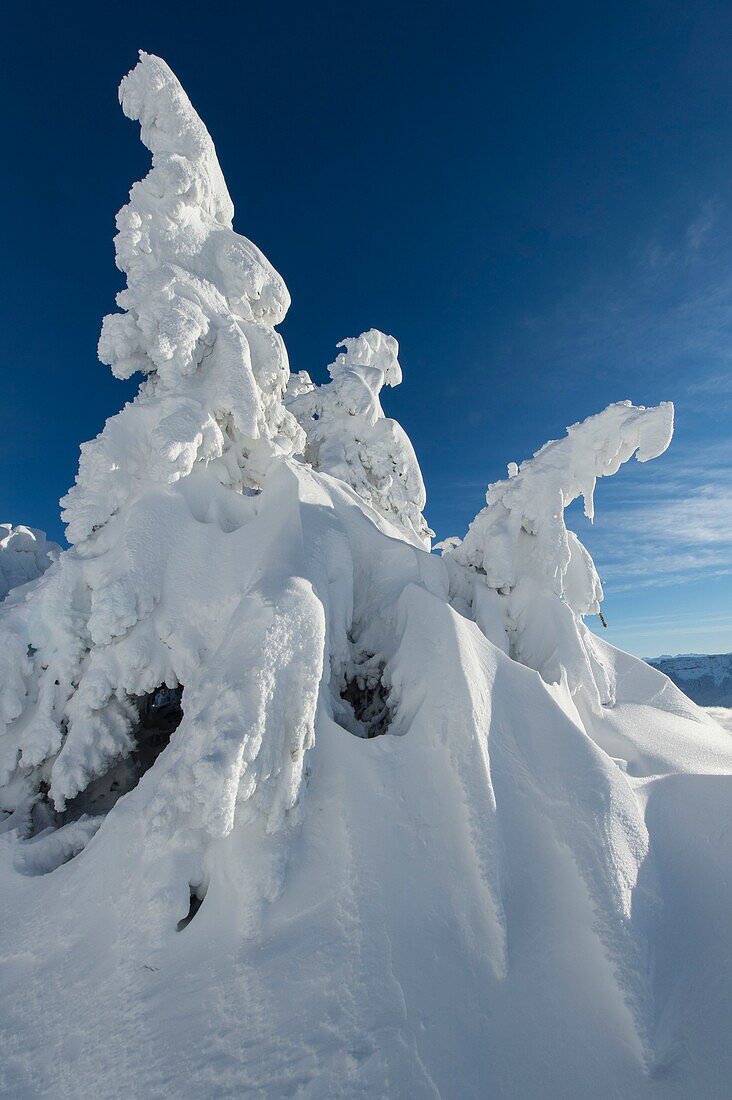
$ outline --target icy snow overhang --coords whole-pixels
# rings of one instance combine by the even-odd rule
[[[648,409],[625,401],[610,405],[602,412],[569,427],[565,439],[547,442],[530,460],[508,466],[508,478],[490,485],[486,495],[487,505],[472,522],[465,540],[452,552],[457,562],[485,571],[489,586],[502,589],[514,587],[518,575],[519,541],[523,535],[533,536],[532,542],[520,553],[523,565],[530,556],[532,573],[546,578],[559,596],[566,596],[565,581],[572,561],[578,564],[579,542],[565,526],[564,511],[578,496],[584,499],[584,513],[591,521],[594,517],[594,491],[597,478],[614,474],[634,454],[641,463],[657,457],[667,449],[673,434],[674,407],[669,401]],[[603,593],[589,554],[583,549],[581,568],[588,574],[578,610],[582,614],[598,606]]]

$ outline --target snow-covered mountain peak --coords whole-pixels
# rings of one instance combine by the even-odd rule
[[[732,707],[732,654],[683,654],[676,656],[663,656],[655,658],[647,658],[648,663],[669,677],[686,694],[701,706]]]

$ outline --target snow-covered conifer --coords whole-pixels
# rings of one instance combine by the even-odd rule
[[[668,402],[654,408],[635,407],[629,402],[619,402],[567,429],[566,438],[546,443],[532,458],[518,465],[510,463],[508,479],[491,484],[486,493],[487,506],[477,515],[462,543],[453,550],[456,561],[484,571],[488,585],[499,590],[511,590],[520,576],[531,575],[545,583],[579,615],[597,614],[603,592],[592,560],[565,523],[564,511],[577,497],[583,497],[585,516],[594,519],[594,491],[597,478],[614,474],[634,453],[641,463],[657,457],[667,449],[673,432],[673,406]]]
[[[195,463],[217,463],[217,474],[224,485],[257,487],[264,478],[270,456],[290,453],[301,445],[299,430],[281,403],[289,372],[284,343],[273,327],[283,320],[291,301],[285,283],[255,245],[232,230],[233,208],[211,139],[174,75],[161,59],[142,53],[139,65],[121,82],[120,101],[126,116],[140,121],[142,141],[152,151],[153,169],[130,192],[130,202],[117,214],[116,263],[127,276],[127,288],[117,296],[122,312],[104,318],[98,353],[120,379],[141,371],[145,378],[137,399],[109,421],[99,438],[83,446],[78,479],[64,501],[69,540],[77,543],[98,528],[150,481],[167,485],[190,473]]]
[[[398,358],[398,342],[392,337],[373,329],[355,338],[347,338],[337,346],[345,348],[328,367],[331,382],[314,387],[305,371],[292,379],[286,403],[305,431],[307,438],[305,456],[315,469],[345,481],[369,504],[427,547],[432,534],[423,516],[426,495],[420,467],[408,436],[397,422],[385,416],[379,399],[383,385],[394,386],[401,384],[402,374]]]
[[[245,585],[246,562],[232,562],[233,544],[224,539],[253,516],[253,498],[278,460],[302,449],[304,436],[282,401],[289,373],[285,347],[275,329],[291,302],[284,282],[256,246],[232,230],[233,209],[211,139],[174,74],[161,59],[141,52],[139,63],[119,87],[124,114],[140,122],[142,140],[152,153],[152,170],[130,191],[130,201],[117,215],[116,259],[128,282],[117,300],[123,311],[105,318],[99,343],[100,357],[120,379],[143,373],[139,394],[82,451],[77,481],[63,501],[69,540],[74,546],[45,577],[29,604],[16,604],[3,616],[0,679],[5,731],[0,740],[0,782],[13,784],[5,804],[27,809],[46,799],[57,816],[115,764],[140,749],[133,734],[154,692],[186,685],[188,767],[191,754],[204,751],[204,738],[196,735],[197,682],[207,692],[224,673],[225,655],[204,675],[207,656],[224,644],[221,631],[229,620],[229,639]],[[240,774],[253,769],[257,748],[242,756],[249,711],[256,726],[257,691],[248,678],[222,688],[203,717],[209,751],[222,739],[210,780],[225,788],[205,806],[215,829],[231,819]],[[322,652],[300,676],[297,658],[285,673],[304,690],[304,707],[277,730],[277,738],[307,740],[314,702],[308,703],[303,677],[318,680]],[[260,619],[263,636],[279,619],[276,599]],[[309,598],[295,586],[281,597],[294,603]],[[298,753],[288,741],[285,768],[297,767]],[[242,735],[226,752],[231,720]],[[250,609],[251,638],[256,638],[257,609]],[[279,760],[268,760],[267,774],[280,775]],[[198,798],[208,801],[199,781]],[[247,691],[249,707],[237,692]]]

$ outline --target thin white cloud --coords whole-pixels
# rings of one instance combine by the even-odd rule
[[[641,587],[661,587],[732,575],[732,445],[706,446],[667,462],[665,458],[652,468],[627,468],[632,487],[622,489],[620,493],[603,493],[602,483],[598,493],[598,520],[593,528],[575,514],[568,517],[569,525],[575,527],[595,559],[608,592],[619,593]],[[626,471],[620,471],[618,481],[624,477]]]
[[[711,198],[702,204],[698,214],[687,228],[685,237],[688,245],[692,250],[697,250],[701,247],[719,218],[722,208],[722,203],[716,198]]]

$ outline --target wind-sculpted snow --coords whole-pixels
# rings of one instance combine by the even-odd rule
[[[345,339],[339,346],[346,348],[328,368],[332,382],[315,388],[305,371],[291,380],[286,403],[306,433],[307,441],[305,456],[314,468],[347,482],[369,504],[396,523],[420,544],[428,548],[431,534],[423,515],[426,494],[420,468],[409,438],[397,422],[384,416],[379,397],[383,385],[396,386],[402,382],[397,340],[376,330],[371,330],[356,338]]]
[[[0,601],[13,589],[35,580],[45,571],[60,552],[60,547],[46,538],[45,533],[22,525],[14,526],[8,523],[0,524]]]
[[[635,454],[641,463],[657,457],[667,449],[673,432],[673,407],[669,402],[648,410],[623,401],[569,428],[565,439],[549,442],[528,461],[509,465],[509,479],[490,485],[486,495],[488,505],[474,520],[464,541],[453,551],[456,561],[485,572],[487,583],[497,590],[510,590],[521,576],[531,574],[547,584],[578,615],[596,614],[604,594],[590,555],[564,524],[564,510],[576,499],[583,496],[585,516],[594,519],[594,492],[597,478],[616,473],[621,465]]]
[[[666,449],[672,410],[617,405],[575,427],[489,490],[488,507],[442,557],[429,553],[422,476],[407,437],[381,410],[380,390],[401,380],[396,341],[373,330],[346,342],[324,387],[290,374],[275,326],[290,301],[283,283],[259,252],[230,229],[232,209],[211,140],[167,65],[145,54],[120,91],[125,112],[140,122],[154,165],[119,218],[118,259],[129,280],[118,315],[106,321],[99,350],[120,377],[143,371],[141,392],[86,449],[66,507],[72,545],[32,584],[13,590],[0,606],[0,807],[0,979],[2,983],[0,1094],[15,1097],[325,1097],[663,1099],[725,1096],[732,1067],[729,1050],[732,746],[728,735],[660,673],[593,636],[580,620],[602,597],[594,565],[562,519],[565,505],[582,494],[591,514],[593,483],[635,453],[644,461]]]
[[[488,486],[486,507],[475,517],[464,540],[453,538],[440,545],[451,567],[454,593],[478,615],[478,600],[486,601],[486,587],[495,606],[500,607],[512,656],[538,670],[549,683],[566,679],[573,695],[581,695],[593,710],[613,700],[612,689],[591,636],[581,622],[581,616],[598,613],[604,593],[593,560],[576,535],[565,527],[564,511],[577,497],[584,497],[585,516],[594,519],[594,492],[597,478],[613,474],[634,454],[641,463],[657,457],[667,449],[673,432],[673,407],[669,402],[649,409],[622,401],[568,429],[564,439],[547,443],[529,461],[509,464],[509,479]]]

